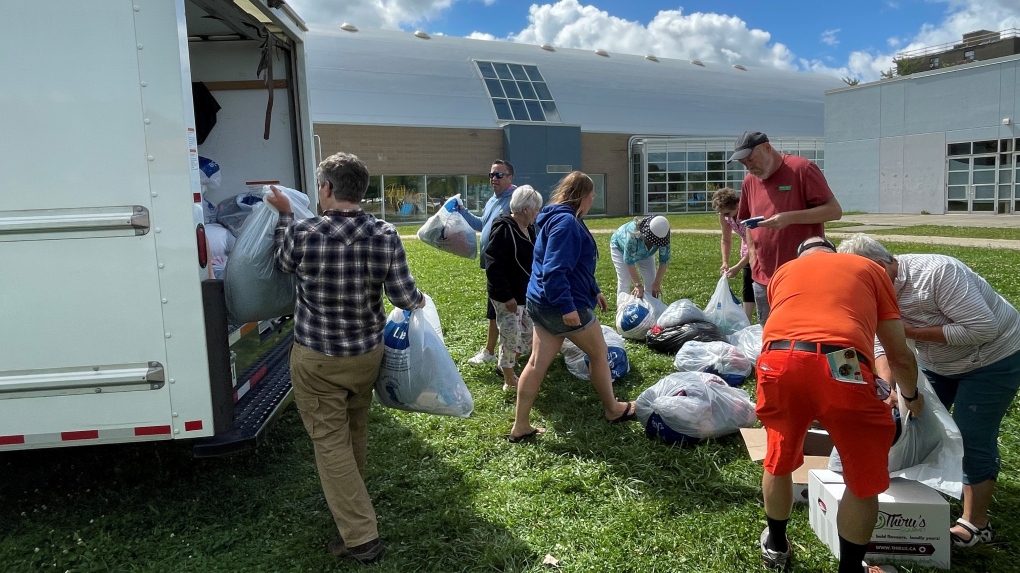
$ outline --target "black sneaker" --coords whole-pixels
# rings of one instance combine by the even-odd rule
[[[385,551],[385,547],[382,541],[378,538],[354,547],[347,547],[341,538],[337,537],[327,545],[328,551],[338,558],[354,560],[362,564],[370,564],[379,561],[382,557]]]
[[[760,548],[762,557],[765,564],[769,568],[781,571],[786,571],[792,558],[792,546],[787,538],[787,550],[783,552],[776,551],[768,548],[769,532],[768,526],[763,531],[760,537]]]

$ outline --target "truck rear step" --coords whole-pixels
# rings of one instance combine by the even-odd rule
[[[289,366],[289,352],[293,342],[293,334],[288,334],[240,375],[237,380],[247,386],[247,390],[238,400],[234,407],[234,425],[233,429],[199,441],[193,447],[193,456],[198,457],[211,457],[235,453],[252,449],[264,440],[266,429],[270,423],[286,409],[292,399]]]

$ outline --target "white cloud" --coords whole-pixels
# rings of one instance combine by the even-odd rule
[[[554,4],[532,5],[529,11],[529,25],[521,31],[508,37],[511,41],[534,44],[547,44],[569,48],[592,49],[602,48],[612,52],[635,54],[654,54],[661,57],[719,62],[788,69],[796,68],[793,55],[782,43],[773,42],[769,33],[758,29],[750,29],[744,21],[734,16],[705,13],[683,14],[681,10],[662,10],[646,25],[616,17],[593,6],[586,6],[575,0],[560,0]]]
[[[434,18],[451,7],[456,0],[286,0],[306,22],[327,25],[338,25],[344,22],[350,22],[360,27],[373,28],[398,29],[403,25],[414,25]],[[487,5],[494,0],[486,0]]]
[[[578,0],[558,0],[552,3],[530,5],[527,27],[502,39],[483,31],[471,33],[470,39],[502,40],[585,49],[601,48],[612,52],[676,58],[784,69],[802,69],[841,77],[852,76],[865,81],[877,80],[882,72],[893,67],[896,53],[959,41],[964,33],[982,29],[994,31],[1020,27],[1020,13],[1017,9],[1017,0],[927,0],[947,6],[942,21],[926,24],[912,34],[907,30],[887,40],[887,47],[852,51],[843,65],[834,65],[831,60],[809,60],[797,57],[782,43],[774,40],[768,31],[748,27],[747,23],[736,16],[696,12],[685,15],[681,9],[660,11],[648,24],[620,18]],[[345,21],[367,28],[408,29],[438,18],[453,8],[457,2],[480,1],[489,6],[498,0],[287,0],[307,22],[336,26]],[[834,47],[840,44],[838,28],[823,31],[819,41]],[[886,0],[882,12],[901,9],[902,2]],[[850,30],[843,39],[854,37]]]
[[[835,36],[841,31],[840,27],[835,29],[828,29],[824,31],[821,35],[820,40],[823,43],[834,47],[839,45],[839,39]]]
[[[926,24],[909,40],[890,38],[889,44],[896,52],[884,53],[873,51],[856,51],[851,53],[846,67],[856,76],[865,81],[879,80],[882,72],[894,67],[894,59],[897,54],[923,48],[959,42],[963,34],[981,29],[996,31],[1020,27],[1020,14],[1017,10],[1016,0],[933,0],[947,5],[946,17],[938,24]]]

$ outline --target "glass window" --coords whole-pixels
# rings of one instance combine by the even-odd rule
[[[551,94],[537,67],[495,62],[475,62],[478,68],[491,98],[498,119],[507,120],[545,122],[560,122],[560,118]],[[504,98],[511,101],[498,102],[495,100]],[[515,103],[511,100],[526,100]]]
[[[726,162],[726,152],[720,151],[715,151],[713,152],[708,152],[707,157],[708,161],[719,161]]]
[[[992,170],[979,171],[975,170],[972,175],[973,176],[972,183],[975,184],[988,184],[995,183],[995,179],[996,173]]]
[[[1012,187],[1011,185],[999,185],[999,193],[998,195],[999,199],[1011,199]]]
[[[505,99],[493,99],[493,103],[498,119],[505,120],[512,120],[513,116],[508,101]]]
[[[961,200],[966,200],[967,196],[966,186],[949,186],[947,191],[948,195],[947,195],[950,200],[956,199]]]
[[[490,97],[496,98],[500,98],[505,97],[501,84],[499,80],[491,79],[486,79],[485,83],[489,93]]]
[[[979,141],[973,142],[973,154],[992,153],[996,153],[997,151],[998,144],[997,140],[991,140],[989,141]]]
[[[365,212],[372,214],[379,218],[383,218],[383,205],[382,200],[381,177],[377,175],[370,176],[368,188],[362,201],[362,207]]]
[[[686,179],[686,173],[680,172],[673,172],[671,167],[671,170],[668,175],[668,180],[671,182],[684,182]],[[671,166],[674,164],[670,164]]]
[[[969,172],[965,171],[958,171],[954,172],[948,172],[948,185],[965,185],[969,183]]]
[[[980,170],[994,169],[996,166],[996,157],[974,157],[973,160],[973,167],[975,171]]]
[[[426,188],[424,175],[384,175],[382,179],[386,215],[386,219],[392,221],[411,221],[424,220],[426,216],[425,210]]]
[[[539,98],[543,100],[552,100],[553,98],[546,84],[541,82],[537,82],[533,84],[533,85]]]
[[[968,141],[967,143],[961,143],[949,144],[947,154],[950,156],[965,155],[969,155],[971,152],[971,145]]]
[[[426,175],[426,185],[427,195],[425,203],[426,213],[430,215],[443,206],[446,200],[450,197],[457,194],[463,194],[466,186],[466,177],[458,175]]]
[[[532,122],[533,121],[546,121],[542,108],[541,103],[537,101],[527,100],[525,104],[528,110]]]
[[[1012,183],[1011,179],[1012,171],[1007,169],[1005,170],[999,170],[999,183]]]
[[[466,189],[462,195],[462,199],[469,211],[479,216],[484,212],[484,207],[489,198],[493,195],[493,191],[487,175],[468,175],[466,178]]]
[[[648,153],[648,160],[649,164],[654,163],[665,163],[667,160],[667,155],[664,153]]]
[[[553,122],[559,122],[560,118],[554,102],[550,101],[542,101],[541,104],[546,117],[548,121]]]
[[[511,99],[509,102],[515,120],[522,121],[530,121],[530,118],[528,114],[523,100],[517,99]]]
[[[685,162],[687,158],[686,152],[668,152],[668,160],[671,162]]]
[[[477,62],[478,67],[481,73],[483,78],[496,78],[497,76],[495,70],[490,62]]]
[[[1013,146],[1013,139],[1002,139],[999,143],[999,151],[1002,153],[1007,153],[1013,151],[1012,144]]]
[[[507,80],[501,82],[507,97],[513,99],[519,99],[522,97],[520,92],[515,81],[505,81]]]
[[[511,73],[515,79],[527,81],[528,77],[525,71],[523,66],[518,64],[510,64],[509,67]]]
[[[969,170],[970,160],[969,158],[965,158],[959,159],[954,158],[949,160],[949,171],[965,171]]]
[[[504,79],[508,80],[513,79],[512,75],[507,64],[500,63],[493,64],[499,79]]]

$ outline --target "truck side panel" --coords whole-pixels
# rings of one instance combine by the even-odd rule
[[[187,42],[183,25],[183,1],[127,0],[94,3],[64,2],[16,3],[4,8],[17,27],[0,38],[2,53],[18,55],[0,60],[0,75],[16,79],[17,88],[0,90],[0,120],[19,140],[8,139],[0,154],[4,203],[0,207],[0,320],[5,326],[0,333],[0,448],[210,435],[212,429],[208,374],[192,198],[198,188],[187,127],[193,127],[187,65]],[[117,213],[140,213],[132,225],[117,223]]]

